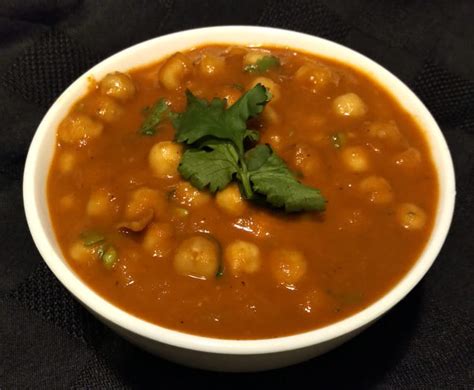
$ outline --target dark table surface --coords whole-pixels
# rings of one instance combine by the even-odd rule
[[[474,1],[338,1],[176,0],[141,1],[33,0],[17,1],[3,0],[0,5],[0,234],[2,238],[0,262],[0,388],[124,388],[199,385],[215,387],[265,385],[309,385],[313,388],[369,388],[386,389],[409,388],[474,388],[473,336],[474,177]],[[439,123],[451,149],[456,169],[458,197],[453,224],[444,248],[426,278],[395,308],[367,331],[333,352],[294,367],[257,374],[228,374],[203,372],[175,365],[141,351],[111,332],[84,310],[46,268],[29,234],[22,207],[21,178],[28,145],[40,120],[59,93],[88,68],[113,53],[138,42],[171,32],[203,25],[244,24],[273,26],[297,30],[334,40],[366,54],[386,67],[408,84],[424,101]]]

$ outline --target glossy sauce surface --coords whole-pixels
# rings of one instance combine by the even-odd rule
[[[48,195],[50,212],[57,238],[70,265],[85,282],[101,295],[123,309],[153,323],[184,332],[222,338],[249,339],[283,336],[313,329],[335,322],[361,310],[379,298],[404,276],[424,248],[432,228],[438,197],[437,175],[422,131],[387,92],[360,71],[334,62],[290,50],[277,48],[231,48],[211,45],[189,51],[182,54],[129,72],[134,93],[109,92],[100,80],[74,107],[58,130],[58,143],[48,182]],[[206,192],[197,193],[177,174],[161,174],[149,154],[156,143],[174,140],[175,130],[168,119],[159,125],[155,136],[144,136],[137,131],[143,122],[143,110],[164,97],[174,112],[183,112],[186,107],[185,89],[202,98],[227,97],[230,104],[258,81],[271,88],[273,98],[259,118],[249,121],[249,127],[260,132],[260,143],[269,143],[304,183],[320,189],[327,201],[326,211],[290,214],[258,206],[246,200],[232,201],[239,191],[220,197]],[[199,236],[212,237],[224,272],[218,277],[202,277],[181,272],[175,257],[186,240]],[[86,247],[80,237],[85,231],[98,231],[117,252],[113,267],[104,266],[93,246]],[[244,71],[249,52],[278,57],[281,64],[261,73]],[[171,60],[182,65],[172,76],[165,74]],[[246,268],[239,259],[250,258]],[[137,211],[133,202],[142,199]]]

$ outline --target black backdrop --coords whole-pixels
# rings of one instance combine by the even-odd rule
[[[299,385],[324,388],[372,388],[385,389],[408,388],[473,388],[473,246],[474,136],[474,1],[333,1],[181,0],[133,1],[28,0],[20,1],[1,0],[0,5],[0,254],[0,388],[122,388],[197,385],[216,387],[264,385]],[[83,72],[98,61],[121,49],[146,39],[171,32],[195,27],[222,24],[247,24],[275,26],[297,30],[335,40],[375,59],[402,79],[423,99],[438,121],[451,148],[456,169],[458,194],[456,212],[449,237],[436,263],[422,283],[399,305],[367,331],[342,347],[324,356],[294,367],[258,374],[220,374],[188,369],[167,362],[143,352],[117,336],[94,319],[69,294],[44,265],[32,241],[25,222],[21,196],[21,178],[27,149],[36,127],[56,96]]]

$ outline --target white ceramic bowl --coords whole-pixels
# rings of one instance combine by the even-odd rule
[[[381,66],[357,52],[327,40],[300,33],[272,28],[241,26],[226,26],[190,30],[152,39],[124,50],[99,63],[74,82],[54,103],[38,127],[30,147],[25,166],[23,187],[24,203],[28,224],[35,243],[47,265],[61,282],[86,308],[107,325],[132,342],[153,353],[182,364],[206,369],[228,371],[254,371],[280,367],[303,361],[332,349],[356,335],[390,309],[410,292],[430,268],[440,250],[448,232],[453,213],[455,198],[455,182],[452,160],[445,140],[437,124],[425,106],[406,85]],[[196,336],[175,331],[155,325],[134,316],[113,305],[89,288],[74,272],[65,260],[58,245],[51,225],[46,196],[46,182],[56,143],[55,137],[57,125],[65,117],[73,103],[86,93],[89,75],[99,80],[110,71],[126,71],[131,68],[150,63],[179,50],[184,50],[208,43],[223,43],[245,45],[272,45],[293,48],[340,61],[363,70],[392,93],[402,106],[416,118],[427,137],[439,176],[439,202],[433,231],[424,251],[412,268],[387,294],[362,311],[331,325],[315,330],[287,337],[255,340],[224,340]]]

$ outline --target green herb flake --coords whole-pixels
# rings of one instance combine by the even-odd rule
[[[100,233],[96,231],[85,231],[80,234],[80,238],[83,242],[83,246],[89,247],[93,246],[102,242],[105,240],[105,237]]]
[[[104,264],[106,268],[112,268],[117,260],[118,258],[118,253],[114,246],[109,246],[105,251],[101,257],[101,259]]]
[[[271,55],[267,56],[265,56],[258,60],[253,64],[246,65],[243,71],[252,73],[256,72],[261,73],[265,72],[272,68],[278,67],[281,65],[280,62],[279,58]]]
[[[159,124],[168,116],[169,112],[169,107],[167,101],[162,98],[151,107],[146,107],[143,111],[145,118],[139,130],[140,134],[148,136],[152,136],[156,134],[156,129]]]
[[[116,249],[111,245],[107,241],[104,235],[95,231],[86,231],[79,234],[84,246],[89,247],[93,247],[93,253],[102,261],[106,268],[111,268],[118,258],[118,253]]]

